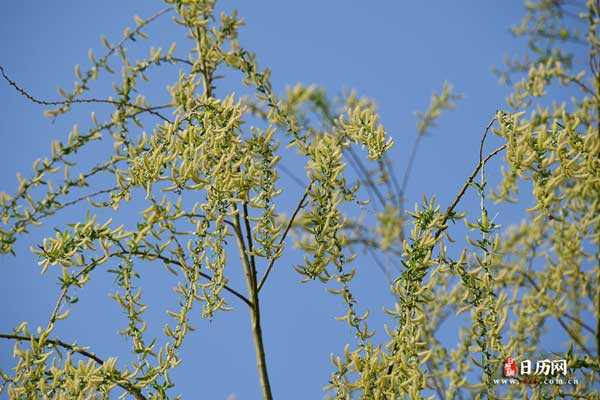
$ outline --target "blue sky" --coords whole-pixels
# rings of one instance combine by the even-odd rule
[[[451,200],[476,161],[480,135],[498,108],[502,108],[508,89],[499,85],[491,69],[502,64],[504,55],[523,52],[525,44],[512,38],[508,27],[518,21],[523,11],[521,1],[485,2],[475,0],[458,2],[436,1],[391,2],[323,1],[308,0],[301,2],[264,1],[258,2],[230,1],[220,5],[225,10],[237,9],[247,24],[241,31],[241,44],[257,53],[260,65],[271,67],[274,87],[278,92],[297,82],[321,84],[333,95],[349,87],[377,101],[383,122],[396,144],[391,154],[401,174],[415,135],[415,111],[427,108],[432,91],[439,91],[446,80],[465,96],[456,110],[442,117],[439,126],[423,142],[409,186],[408,206],[426,196],[436,195],[443,206]],[[118,39],[124,27],[132,25],[132,15],[150,16],[165,5],[157,1],[81,1],[56,2],[19,1],[4,5],[0,20],[0,63],[15,80],[40,98],[57,99],[56,87],[72,87],[74,64],[87,65],[87,50],[91,47],[100,52],[99,36]],[[331,370],[329,353],[339,353],[351,338],[345,325],[332,318],[344,312],[341,303],[318,283],[299,284],[300,278],[292,269],[294,258],[282,258],[264,293],[264,329],[271,379],[276,398],[303,399],[321,398]],[[232,393],[239,399],[258,399],[260,395],[246,310],[233,300],[236,311],[215,316],[213,321],[194,320],[197,331],[190,336],[183,351],[184,363],[175,371],[176,391],[186,398],[226,399]],[[4,146],[0,159],[0,191],[12,193],[16,190],[15,172],[28,173],[35,158],[48,156],[51,139],[64,139],[74,123],[89,120],[89,108],[79,107],[54,122],[42,116],[42,108],[27,101],[6,84],[0,81],[0,137]],[[0,317],[0,331],[7,332],[21,321],[28,320],[32,328],[45,322],[59,289],[52,274],[41,276],[36,261],[27,248],[52,232],[42,227],[17,243],[17,257],[1,256],[0,300],[3,305]],[[125,323],[116,305],[107,296],[114,285],[110,274],[98,273],[73,310],[72,317],[56,331],[63,340],[89,345],[99,356],[118,355],[126,360],[127,343],[114,332]],[[366,258],[360,265],[355,291],[363,307],[371,310],[370,326],[383,333],[382,307],[393,305],[383,275]],[[156,271],[144,275],[144,290],[150,306],[149,317],[159,321],[165,320],[163,305],[174,302],[174,295],[164,274],[155,265]],[[152,41],[167,47],[171,41],[186,41],[168,16],[148,29]],[[82,207],[50,220],[58,227],[78,220],[86,211]],[[11,365],[10,343],[0,342],[0,367]],[[293,189],[282,197],[284,210],[292,209],[299,194]],[[161,74],[154,82],[159,89],[149,89],[157,98],[165,94],[163,87],[169,77]],[[118,223],[132,223],[138,216],[125,210],[114,217]],[[110,78],[98,87],[97,96],[109,95]],[[98,215],[101,222],[111,216],[104,211]],[[488,170],[497,177],[497,163]],[[160,332],[160,323],[150,329]],[[240,266],[232,262],[231,271]]]

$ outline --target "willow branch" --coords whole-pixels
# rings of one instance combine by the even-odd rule
[[[472,184],[475,178],[482,167],[490,160],[499,153],[505,149],[506,149],[507,145],[505,144],[500,146],[490,153],[486,158],[479,162],[479,163],[468,178],[456,196],[451,204],[447,209],[442,220],[442,227],[437,230],[433,238],[437,239],[448,227],[446,223],[454,214],[455,209],[466,192],[467,188]]]
[[[402,190],[400,185],[394,168],[387,152],[384,156],[384,163],[389,174],[391,178],[392,185],[394,188],[396,193],[395,194],[396,199],[399,203],[398,205],[401,209],[403,207],[400,203],[401,199],[402,195]]]
[[[100,366],[104,365],[104,360],[93,353],[78,346],[74,346],[57,339],[46,339],[44,342],[67,349],[71,352],[79,354],[94,361]],[[142,394],[141,390],[136,387],[131,383],[119,383],[118,381],[114,381],[114,383],[132,395],[138,400],[146,400],[146,397]],[[0,333],[0,338],[4,339],[20,341],[39,341],[39,338],[35,337],[29,337],[11,334],[4,334]],[[117,373],[122,376],[121,372]]]
[[[585,345],[569,327],[560,316],[557,315],[556,317],[559,324],[565,331],[583,350],[587,354],[592,358],[592,355]],[[576,323],[583,328],[587,330],[593,334],[595,333],[593,329],[578,318],[575,317],[565,312],[561,315]],[[539,286],[533,278],[528,274],[524,272],[520,272],[527,280],[536,291],[540,292],[541,290]]]
[[[163,120],[163,121],[171,123],[172,121],[157,111],[158,110],[171,107],[171,105],[166,105],[151,107],[145,107],[135,104],[115,100],[94,98],[77,99],[57,101],[42,100],[32,95],[21,86],[19,85],[6,74],[4,67],[0,64],[0,73],[5,80],[19,93],[30,101],[36,104],[46,106],[57,106],[75,104],[87,104],[94,103],[107,104],[117,106],[123,106],[123,105],[134,108],[140,111],[147,112]]]
[[[440,228],[436,232],[433,239],[437,240],[444,231],[448,228],[447,221],[454,215],[454,211],[466,192],[467,189],[473,182],[478,173],[486,163],[507,147],[507,144],[503,144],[482,159],[480,158],[478,163],[463,185],[446,211],[442,219]],[[481,140],[483,142],[494,121],[493,119],[488,125]],[[387,373],[390,374],[393,372],[394,365],[393,363],[389,365]],[[394,346],[393,353],[398,349]],[[432,249],[429,251],[433,251],[433,247]]]
[[[283,172],[287,175],[299,186],[303,188],[306,186],[305,182],[304,182],[296,175],[290,170],[286,167],[283,164],[279,163],[278,166],[282,171]]]
[[[278,243],[278,246],[281,246],[285,240],[300,210],[304,207],[304,203],[307,198],[309,193],[312,186],[312,182],[306,189],[303,196],[298,204],[291,217]],[[258,291],[260,292],[273,268],[275,262],[278,258],[272,258],[265,272],[258,285]]]
[[[179,261],[165,256],[161,254],[151,253],[140,251],[129,251],[121,247],[122,251],[109,254],[108,257],[122,257],[128,255],[134,255],[143,259],[145,258],[150,260],[154,259],[158,259],[167,264],[171,264],[183,267]],[[236,297],[245,303],[250,307],[252,307],[251,301],[245,296],[236,290],[227,285],[224,285],[223,289]],[[66,290],[68,287],[63,289],[59,297],[59,301],[52,314],[50,315],[55,316],[58,312],[59,307],[66,294]],[[89,266],[78,273],[75,277],[75,280],[85,273],[88,273],[96,267],[95,262],[92,262]],[[199,271],[200,276],[208,280],[212,280],[214,278],[209,274]],[[38,248],[43,252],[44,252],[43,246]]]
[[[354,152],[352,148],[348,148],[344,153],[345,158],[349,161],[351,166],[359,177],[364,183],[370,196],[378,199],[382,206],[385,207],[385,199],[371,178],[369,172],[360,159]],[[321,109],[322,114],[325,118],[332,128],[336,128],[338,124],[328,108],[325,107],[321,104],[316,106]]]
[[[246,238],[248,246],[250,257],[250,261],[252,269],[252,274],[254,278],[254,284],[256,288],[256,277],[257,273],[253,242],[252,235],[252,230],[250,225],[248,208],[247,201],[243,201],[243,213],[244,223],[246,234]]]
[[[135,255],[144,258],[156,258],[164,262],[164,263],[177,265],[181,267],[182,266],[180,262],[174,259],[158,254],[151,253],[147,253],[140,251],[134,251],[132,252],[126,251],[124,252],[114,253],[110,256],[121,256],[129,254]],[[227,285],[224,285],[223,289],[236,297],[245,303],[250,307],[252,307],[251,301],[245,296],[238,291],[234,289]],[[209,274],[199,271],[199,275],[204,278],[208,280],[212,280],[214,278]]]
[[[352,148],[348,148],[347,153],[350,156],[346,158],[351,161],[351,165],[355,171],[359,176],[362,174],[365,185],[374,195],[378,200],[383,207],[385,207],[386,202],[382,194],[377,186],[373,181],[368,170],[364,165],[360,159],[353,150]]]
[[[248,256],[248,252],[243,237],[239,213],[237,206],[233,207],[235,212],[234,223],[235,227],[234,232],[238,246],[241,262],[244,270],[248,292],[252,303],[250,311],[252,335],[255,349],[255,353],[258,373],[264,400],[272,400],[273,398],[267,368],[263,337],[262,332],[260,307],[258,293],[256,271],[252,267],[251,262]]]
[[[411,174],[418,148],[424,134],[417,134],[410,153],[408,162],[403,176],[402,183],[400,187],[400,195],[404,204],[404,200],[409,178]]]
[[[130,39],[137,34],[139,34],[143,28],[157,19],[163,15],[173,10],[173,7],[167,7],[157,12],[144,21],[134,30],[127,35],[119,42],[114,46],[109,49],[109,50],[101,60],[104,61],[108,59],[116,50],[124,45],[126,41]]]
[[[0,64],[0,72],[4,79],[22,95],[37,104],[49,106],[63,105],[77,103],[103,103],[115,105],[125,105],[130,106],[144,112],[148,112],[170,123],[170,120],[156,111],[158,109],[170,107],[170,105],[165,106],[153,107],[148,108],[133,104],[120,102],[107,99],[71,99],[64,101],[47,101],[38,99],[28,93],[6,74],[4,69]],[[131,39],[140,33],[142,29],[163,15],[173,10],[173,7],[168,7],[159,11],[141,23],[132,31],[127,34],[114,46],[110,46],[108,51],[102,58],[98,60],[97,65],[105,65],[108,59],[114,54],[117,49],[122,48],[126,41]],[[88,81],[91,77],[90,71],[84,79]]]

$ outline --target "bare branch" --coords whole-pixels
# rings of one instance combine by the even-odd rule
[[[408,163],[403,176],[402,183],[400,189],[400,194],[402,203],[404,203],[404,200],[409,178],[411,174],[414,163],[419,145],[424,135],[418,133],[410,152]]]

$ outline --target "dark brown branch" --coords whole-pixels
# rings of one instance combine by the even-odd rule
[[[479,162],[481,165],[483,161],[484,149],[485,141],[486,139],[490,129],[496,120],[496,118],[493,118],[489,123],[485,130],[485,131],[480,141],[479,156]],[[483,169],[483,164],[482,167]]]
[[[163,15],[173,10],[173,7],[166,7],[148,18],[143,23],[139,24],[137,28],[131,32],[122,39],[116,45],[111,47],[108,52],[104,55],[100,61],[101,63],[106,61],[117,49],[122,47],[126,41],[133,37],[134,35],[139,34],[143,28],[149,24]]]
[[[68,350],[71,352],[79,354],[94,361],[100,366],[104,365],[104,360],[93,353],[78,346],[74,346],[57,339],[46,339],[45,342],[55,346],[59,346]],[[130,383],[120,383],[114,380],[114,383],[132,395],[138,400],[146,400],[146,398],[139,389]],[[20,341],[39,341],[39,338],[35,337],[28,337],[11,334],[4,334],[0,333],[0,338],[4,339]],[[120,377],[121,373],[119,373]]]
[[[125,255],[130,254],[138,256],[142,258],[149,258],[147,259],[155,258],[159,259],[165,263],[177,265],[181,267],[182,266],[180,262],[176,260],[169,258],[159,254],[151,253],[145,253],[141,251],[123,251],[125,252],[114,253],[109,256],[121,256]],[[224,285],[223,289],[236,297],[246,303],[249,307],[253,307],[251,301],[245,296],[238,291],[228,286],[229,285]],[[212,280],[214,278],[210,275],[199,271],[199,275],[208,280]]]
[[[144,259],[158,259],[167,264],[182,266],[180,262],[174,259],[164,256],[160,254],[143,252],[144,251],[129,251],[120,245],[122,251],[109,254],[108,257],[122,257],[128,255],[134,255]],[[244,302],[251,308],[252,304],[250,300],[238,291],[225,284],[223,289]],[[91,269],[85,268],[74,277],[77,278],[84,273],[89,273],[95,266],[93,264]],[[206,273],[199,271],[199,275],[208,280],[213,280],[212,276]],[[40,247],[40,250],[44,251],[44,249]],[[61,299],[65,297],[62,294]]]
[[[254,254],[254,249],[252,235],[252,230],[250,225],[248,207],[246,200],[243,203],[243,212],[244,224],[246,232],[246,237],[252,270],[254,282],[255,289],[257,284],[256,279],[257,273],[256,262]]]
[[[75,104],[85,104],[94,103],[107,104],[117,106],[123,106],[123,105],[134,108],[138,110],[152,114],[165,121],[170,123],[171,121],[156,110],[167,108],[172,106],[167,105],[152,107],[145,107],[135,104],[117,101],[116,100],[92,98],[55,101],[42,100],[33,96],[22,87],[20,86],[6,74],[4,67],[0,64],[0,73],[5,80],[19,93],[30,101],[36,104],[46,106],[57,106]]]
[[[180,63],[186,64],[193,67],[194,63],[186,59],[171,56],[170,59],[173,61]]]
[[[82,201],[87,200],[100,195],[110,193],[115,190],[120,189],[117,187],[113,187],[111,188],[103,189],[80,197],[70,201],[64,203],[57,207],[55,210],[59,210],[76,204]]]
[[[120,102],[106,99],[72,99],[64,101],[47,101],[38,99],[28,93],[6,74],[4,69],[0,64],[0,72],[4,79],[20,93],[34,103],[47,106],[54,106],[71,104],[76,103],[103,103],[115,105],[126,105],[154,115],[170,123],[170,120],[159,113],[156,110],[163,108],[170,107],[170,105],[147,108],[133,104]],[[97,65],[106,65],[107,60],[114,54],[117,49],[122,48],[126,41],[131,39],[137,34],[146,26],[163,15],[173,10],[173,7],[168,7],[159,11],[140,24],[132,31],[124,37],[114,46],[110,46],[108,51],[97,63]],[[91,74],[88,70],[87,76],[83,78],[86,81],[91,78]]]
[[[55,202],[58,205],[53,209],[45,210],[38,206],[32,211],[34,211],[31,215],[32,220],[38,223],[40,218],[48,217],[54,215],[58,211],[76,204],[82,201],[87,200],[100,195],[112,192],[114,190],[119,189],[116,187],[112,187],[114,188],[105,189],[94,192],[80,197],[62,204]],[[20,220],[15,223],[15,230],[23,227],[27,224],[28,220]],[[35,214],[39,213],[39,215]]]

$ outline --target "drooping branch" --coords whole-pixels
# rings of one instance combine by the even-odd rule
[[[151,253],[138,250],[134,251],[129,251],[123,248],[122,251],[108,254],[108,257],[122,257],[128,255],[134,255],[141,258],[152,259],[160,259],[163,263],[176,265],[182,267],[181,263],[177,260],[165,256],[161,254]],[[243,294],[227,285],[224,285],[223,289],[239,299],[252,308],[252,302],[245,296]],[[84,274],[90,272],[95,266],[94,262],[92,264],[78,273],[74,278],[75,280]],[[199,271],[200,276],[208,280],[212,280],[214,278],[209,274]],[[62,299],[66,296],[66,293],[60,295],[60,303],[62,303]],[[58,308],[56,308],[52,315],[54,315],[58,312]],[[40,250],[44,250],[40,246]]]
[[[100,366],[104,365],[105,361],[92,352],[88,351],[81,347],[69,344],[61,340],[55,339],[46,339],[45,342],[55,346],[61,347],[71,352],[76,353],[94,361]],[[131,382],[125,383],[120,382],[125,379],[122,377],[122,373],[119,372],[120,379],[114,381],[114,383],[132,395],[138,400],[146,400],[146,397],[142,394],[141,390],[136,387]],[[35,337],[29,337],[12,334],[6,334],[0,333],[0,338],[9,340],[22,341],[39,341],[39,338]]]
[[[140,251],[135,251],[131,252],[128,251],[124,252],[114,253],[110,256],[121,256],[129,254],[135,255],[144,258],[156,258],[160,260],[165,263],[170,264],[181,266],[180,262],[176,260],[159,254],[151,253],[147,253]],[[223,289],[228,292],[242,301],[250,307],[252,307],[252,302],[245,296],[243,294],[227,285],[224,285]],[[213,278],[211,275],[200,271],[199,275],[208,280],[212,280]]]

